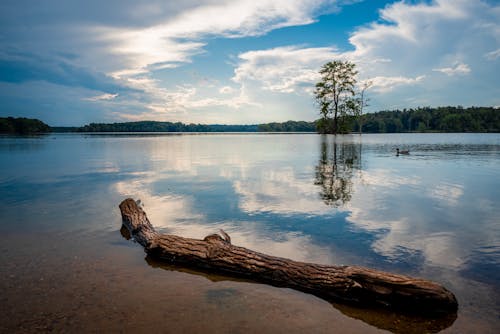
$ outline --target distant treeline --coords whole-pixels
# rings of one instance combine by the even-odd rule
[[[29,134],[46,133],[51,131],[50,126],[37,119],[19,118],[8,117],[6,118],[0,118],[0,133],[15,134]]]
[[[412,109],[395,110],[364,114],[360,117],[350,117],[347,128],[348,132],[359,132],[361,123],[363,133],[426,132],[500,132],[500,109],[492,107],[473,107],[465,108],[459,107],[439,107],[435,108],[427,107]],[[110,124],[94,123],[77,128],[54,128],[54,131],[95,132],[317,132],[317,122],[291,121],[280,123],[276,122],[256,125],[212,125],[175,123],[169,122],[142,121],[138,122],[114,123]]]
[[[457,107],[439,107],[437,108],[425,107],[414,109],[409,109],[377,112],[364,114],[361,118],[351,118],[352,132],[359,132],[361,122],[362,126],[362,132],[367,133],[421,132],[500,132],[500,109],[492,107],[474,107],[464,108],[459,106]]]
[[[352,132],[359,132],[361,124],[363,133],[425,132],[500,132],[500,109],[492,107],[473,107],[465,108],[459,107],[440,107],[436,108],[426,107],[411,109],[384,111],[364,114],[360,117],[351,117],[348,121],[350,125],[346,128]],[[23,134],[52,132],[316,132],[316,122],[292,121],[254,125],[222,125],[186,124],[179,122],[163,122],[149,121],[114,123],[93,123],[80,127],[55,127],[51,128],[40,120],[34,119],[7,117],[9,118],[0,118],[0,133],[16,133]]]
[[[259,132],[316,132],[316,122],[294,121],[289,121],[282,123],[274,123],[260,124],[257,128]]]
[[[464,108],[459,106],[457,107],[441,107],[435,108],[427,107],[423,107],[415,109],[410,109],[386,111],[365,114],[360,117],[350,117],[347,128],[348,132],[359,132],[362,124],[362,133],[386,133],[409,132],[500,132],[500,109],[492,107],[476,107]],[[312,132],[316,131],[316,122],[294,122],[291,121],[283,123],[274,123],[262,124],[258,126],[258,131],[271,132],[291,132],[308,131]]]
[[[174,123],[170,122],[142,121],[137,122],[113,123],[92,123],[76,129],[76,132],[257,132],[257,125],[214,125],[192,124],[186,124],[178,122]]]
[[[282,123],[271,123],[255,125],[224,125],[214,124],[210,125],[198,124],[186,124],[179,122],[174,123],[170,122],[142,121],[137,122],[113,123],[93,123],[77,128],[64,127],[54,128],[55,132],[316,132],[316,127],[315,122],[295,121],[289,121]]]

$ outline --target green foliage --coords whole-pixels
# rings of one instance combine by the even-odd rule
[[[371,133],[420,132],[500,132],[500,109],[492,107],[472,107],[468,108],[447,106],[435,108],[425,107],[414,109],[410,109],[387,111],[381,111],[376,113],[364,114],[358,119],[352,119],[353,122],[352,131],[359,132],[362,124],[362,132]]]
[[[106,123],[92,123],[76,129],[77,132],[314,132],[316,126],[314,122],[296,121],[289,121],[282,123],[277,122],[257,125],[214,125],[192,124],[186,124],[178,122],[175,123],[169,122],[141,121],[143,122],[132,122],[105,124]]]
[[[274,123],[260,124],[257,128],[259,132],[314,132],[316,129],[316,125],[314,122],[296,121],[289,121],[282,123]]]
[[[59,126],[57,127],[51,127],[52,132],[59,133],[65,133],[78,132],[79,128],[80,127],[71,127]]]
[[[316,121],[316,131],[321,134],[334,133],[334,122],[332,118],[326,117],[327,118],[322,117]]]
[[[51,131],[62,132],[258,132],[305,132],[336,133],[361,132],[370,133],[427,132],[500,132],[500,109],[492,107],[472,107],[468,108],[447,106],[435,108],[425,107],[410,109],[377,112],[360,115],[347,114],[335,120],[329,117],[319,119],[315,122],[289,121],[282,123],[271,123],[256,125],[211,125],[148,121],[105,124],[101,123],[93,123],[77,128],[65,127],[51,128],[46,124],[37,119],[17,118],[9,117],[0,119],[0,133],[21,134],[46,133]],[[346,99],[345,103],[347,109],[350,101]]]
[[[19,134],[27,134],[46,133],[51,131],[51,129],[48,125],[37,119],[19,118],[8,117],[6,118],[0,118],[0,133]]]
[[[257,125],[214,125],[192,124],[186,124],[178,122],[175,123],[169,122],[141,121],[139,122],[111,123],[92,123],[84,126],[77,129],[77,132],[253,132],[257,131]]]
[[[350,115],[356,115],[359,111],[359,99],[355,98],[355,87],[356,81],[355,77],[357,73],[355,69],[355,64],[348,61],[334,60],[323,65],[319,73],[321,74],[321,80],[316,84],[314,92],[316,101],[319,107],[322,121],[318,123],[320,133],[342,133],[348,129],[345,118]],[[329,122],[330,117],[334,122]]]

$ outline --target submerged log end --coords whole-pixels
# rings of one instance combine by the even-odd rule
[[[401,275],[388,273],[361,267],[352,266],[345,268],[347,276],[352,279],[357,283],[357,288],[352,289],[354,295],[359,294],[359,299],[367,300],[372,299],[378,302],[386,303],[393,308],[424,314],[443,314],[456,312],[458,308],[458,303],[454,294],[443,286],[435,282],[427,280]]]
[[[158,235],[151,223],[149,221],[145,213],[135,200],[131,198],[127,198],[120,203],[119,207],[121,212],[123,224],[129,231],[132,238],[148,250],[154,242]]]

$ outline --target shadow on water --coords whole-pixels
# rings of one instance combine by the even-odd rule
[[[320,158],[316,167],[315,180],[315,185],[321,186],[321,198],[325,204],[330,206],[339,207],[345,204],[351,200],[353,188],[353,183],[352,179],[355,171],[361,169],[361,143],[345,142],[336,137],[332,140],[330,136],[323,135],[320,142]]]
[[[430,318],[411,315],[380,309],[355,307],[326,300],[336,309],[346,316],[357,319],[377,328],[390,331],[394,333],[406,333],[410,334],[425,333],[436,333],[449,327],[453,324],[457,317],[456,313],[449,314],[436,318]],[[224,275],[207,271],[174,265],[156,259],[148,255],[145,260],[151,267],[169,271],[180,272],[203,277],[214,283],[226,281],[251,283],[254,284],[261,284],[249,279],[239,278]]]

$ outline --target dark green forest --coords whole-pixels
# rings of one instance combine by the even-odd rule
[[[387,111],[380,111],[376,113],[368,113],[359,118],[351,118],[351,132],[359,132],[361,123],[363,133],[427,132],[500,132],[500,109],[491,107],[474,107],[464,108],[459,106],[457,107],[441,107],[435,108],[427,107],[423,107],[415,109],[410,109]]]
[[[411,109],[384,111],[364,114],[360,117],[350,116],[343,121],[343,132],[359,132],[361,124],[363,133],[389,133],[412,132],[500,132],[500,109],[492,107],[473,107],[465,108],[459,107],[440,107],[436,108],[426,107]],[[276,122],[256,125],[222,125],[186,124],[179,122],[163,122],[149,121],[114,123],[93,123],[80,127],[51,127],[39,120],[33,119],[7,117],[9,118],[0,118],[0,133],[14,133],[23,134],[52,132],[316,132],[318,121],[313,122],[297,121],[289,121],[281,123]]]
[[[46,133],[51,131],[50,126],[37,119],[19,118],[8,117],[6,118],[0,118],[0,133],[15,134],[29,134]]]
[[[258,131],[261,132],[316,132],[316,122],[294,121],[288,121],[283,123],[272,123],[262,124],[258,125]]]
[[[137,122],[113,123],[92,123],[75,129],[76,132],[257,132],[257,125],[214,125],[192,124],[186,124],[178,122],[174,123],[170,122],[142,121]]]
[[[381,111],[374,113],[368,113],[358,117],[350,116],[343,120],[341,129],[346,133],[355,132],[360,132],[360,126],[361,124],[363,133],[390,133],[413,132],[500,132],[500,109],[491,107],[476,107],[464,108],[459,106],[457,107],[440,107],[436,108],[426,107],[411,109],[385,111]],[[286,132],[315,131],[319,120],[315,122],[291,122],[262,124],[258,126],[259,131],[275,132]]]
[[[316,132],[316,127],[315,122],[295,121],[289,121],[282,123],[273,123],[254,125],[222,125],[186,124],[178,122],[174,123],[170,122],[141,121],[139,122],[111,123],[93,123],[77,128],[54,128],[63,132],[67,131],[78,132]]]
[[[365,114],[360,117],[351,116],[344,120],[341,128],[345,133],[354,132],[360,132],[360,125],[363,133],[386,133],[409,132],[500,132],[500,109],[491,107],[476,107],[464,108],[459,106],[457,107],[440,107],[436,108],[426,107],[413,109],[378,111],[380,112]],[[274,132],[284,132],[317,131],[316,126],[320,120],[313,122],[291,122],[262,124],[258,126],[259,131]]]

